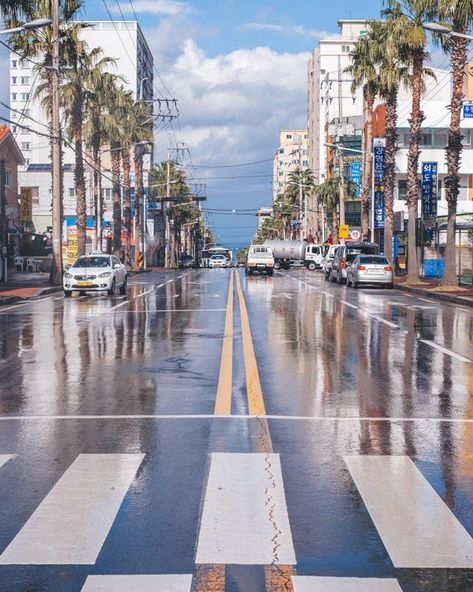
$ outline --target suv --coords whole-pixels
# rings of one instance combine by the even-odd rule
[[[379,254],[379,247],[376,243],[361,242],[357,243],[353,242],[349,242],[343,245],[339,245],[335,253],[330,272],[329,279],[331,281],[335,281],[339,283],[346,283],[347,279],[347,266],[351,265],[358,255],[362,254],[371,255],[375,255]]]

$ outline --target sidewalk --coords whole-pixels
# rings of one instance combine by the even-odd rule
[[[473,307],[473,286],[460,286],[456,289],[441,290],[440,280],[434,279],[421,279],[418,284],[412,285],[407,285],[407,280],[404,276],[400,278],[395,278],[395,288],[402,290],[421,296],[437,300],[465,306]]]
[[[16,302],[33,298],[43,295],[59,291],[63,288],[59,286],[52,286],[49,281],[49,273],[12,272],[6,284],[0,283],[0,305],[12,304]]]

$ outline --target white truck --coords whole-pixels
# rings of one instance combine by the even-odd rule
[[[287,270],[293,264],[298,262],[303,264],[311,271],[322,268],[324,256],[324,250],[321,245],[317,245],[301,240],[268,240],[263,243],[272,249],[274,256],[274,268],[278,269],[282,268]]]
[[[274,269],[274,256],[271,248],[266,245],[251,245],[248,251],[246,265],[246,274],[251,275],[256,272],[264,272],[268,275],[272,277]]]

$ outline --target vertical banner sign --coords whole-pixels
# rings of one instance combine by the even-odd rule
[[[20,191],[20,222],[32,222],[32,187],[22,187]]]
[[[375,143],[373,148],[374,160],[374,229],[380,229],[384,228],[385,211],[384,208],[384,192],[385,170],[385,146],[381,142],[377,144]]]
[[[350,180],[355,186],[354,196],[358,199],[361,195],[361,191],[362,169],[362,164],[360,160],[350,161]]]
[[[437,217],[437,186],[438,166],[438,162],[422,162],[422,214],[423,218]]]

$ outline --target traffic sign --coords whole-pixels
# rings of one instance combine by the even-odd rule
[[[361,239],[362,234],[360,230],[356,229],[352,229],[349,234],[350,238],[354,240],[358,240]]]
[[[339,229],[339,238],[341,239],[345,239],[349,238],[350,234],[350,228],[348,224],[340,224]]]

